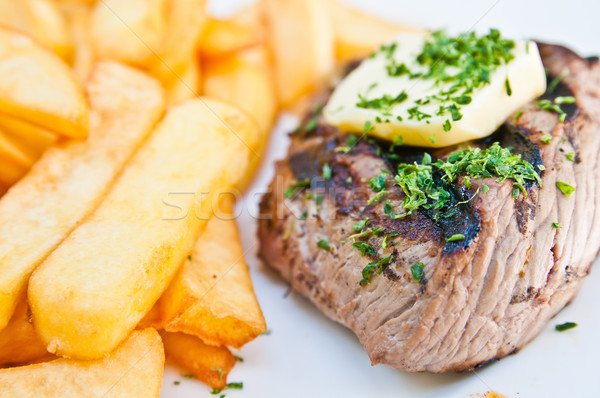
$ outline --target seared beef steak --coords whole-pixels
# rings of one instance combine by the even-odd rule
[[[473,179],[468,189],[462,177],[450,187],[452,214],[442,218],[423,208],[404,218],[393,218],[382,202],[368,203],[374,192],[367,182],[385,170],[395,174],[397,162],[410,163],[423,159],[424,150],[417,148],[394,148],[363,138],[353,145],[347,144],[348,137],[321,121],[295,134],[286,160],[278,162],[271,192],[263,197],[261,207],[264,219],[259,222],[260,256],[299,292],[331,318],[355,331],[374,364],[383,363],[408,371],[463,371],[514,352],[536,336],[545,324],[574,297],[600,247],[600,206],[596,206],[596,196],[600,199],[600,168],[597,163],[600,146],[600,66],[596,60],[583,59],[563,47],[541,44],[540,50],[549,75],[565,77],[544,97],[575,95],[577,104],[562,107],[568,114],[562,123],[559,114],[530,103],[490,137],[470,145],[487,149],[496,140],[536,166],[543,163],[542,188],[534,182],[526,186],[527,194],[514,199],[512,181],[497,182],[495,178]],[[394,209],[405,194],[389,180],[385,186]],[[380,259],[380,274],[374,273],[368,283],[362,283],[364,267]],[[367,218],[372,233],[350,239],[356,232],[355,224]],[[577,188],[569,197],[556,186],[559,180]],[[435,158],[443,158],[457,148],[445,148],[428,152]],[[414,276],[410,266],[423,263],[423,277]],[[386,231],[389,240],[384,243],[376,231]],[[464,239],[446,241],[459,233]],[[313,184],[305,188],[307,178]],[[369,243],[362,247],[354,242]]]

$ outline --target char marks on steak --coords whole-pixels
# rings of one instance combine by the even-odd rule
[[[393,219],[385,215],[382,203],[367,204],[373,193],[366,182],[384,170],[394,171],[398,161],[408,163],[422,160],[424,149],[400,147],[389,156],[387,145],[363,137],[348,154],[335,149],[345,145],[347,137],[321,120],[315,130],[295,132],[287,159],[278,162],[270,193],[264,196],[261,205],[263,219],[259,222],[260,256],[270,266],[278,270],[293,288],[311,301],[330,318],[347,326],[356,333],[374,364],[383,363],[408,371],[464,371],[514,352],[536,336],[547,322],[574,297],[600,247],[600,183],[600,168],[597,163],[600,146],[600,64],[595,60],[583,59],[564,47],[540,44],[540,52],[550,77],[565,76],[554,91],[543,96],[575,95],[577,103],[567,108],[568,117],[561,123],[557,114],[539,109],[535,104],[527,105],[490,137],[470,144],[484,148],[497,140],[535,165],[543,164],[542,188],[534,184],[527,186],[528,195],[513,199],[512,181],[497,183],[495,179],[473,179],[469,190],[460,178],[451,190],[452,202],[458,212],[448,219],[437,219],[422,209],[405,218]],[[371,221],[370,226],[397,232],[396,244],[371,256],[363,256],[352,245],[353,225],[367,216]],[[365,265],[390,254],[391,261],[365,286],[359,285]],[[397,206],[404,196],[400,187],[388,183],[388,198]],[[412,279],[410,268],[414,263],[424,263],[424,277],[417,283]],[[576,186],[576,192],[569,198],[556,187],[557,180]],[[310,189],[288,190],[289,185],[307,178],[313,182]],[[443,148],[429,152],[435,158],[442,158],[457,148]],[[325,162],[332,168],[332,178],[327,180],[321,177]],[[455,234],[464,234],[466,239],[446,244],[446,239]],[[317,247],[319,240],[329,241],[330,251]],[[490,191],[472,196],[485,183]],[[372,236],[365,239],[375,246],[382,240]],[[549,133],[553,137],[549,144],[542,143],[541,138]],[[575,152],[574,161],[569,161],[565,155]]]

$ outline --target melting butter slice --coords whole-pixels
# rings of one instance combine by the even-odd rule
[[[425,43],[431,36],[419,33],[402,33],[395,41],[367,59],[339,83],[324,110],[326,121],[346,132],[368,133],[387,140],[412,146],[443,147],[487,136],[494,132],[508,117],[522,106],[544,93],[547,85],[544,70],[536,43],[517,40],[510,50],[511,59],[495,65],[486,82],[468,94],[469,99],[455,100],[463,90],[455,91],[448,99],[442,94],[456,84],[456,80],[440,82],[430,78],[414,77],[415,73],[427,73],[430,68],[417,62],[417,56],[422,53]],[[461,72],[460,68],[449,66],[445,72],[453,76]],[[391,76],[388,70],[390,66],[395,66],[395,76]],[[459,114],[448,109],[456,105]]]

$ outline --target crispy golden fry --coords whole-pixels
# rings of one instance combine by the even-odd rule
[[[198,338],[180,333],[167,333],[163,335],[163,341],[167,360],[171,361],[190,373],[203,382],[216,389],[223,389],[227,383],[227,377],[229,372],[236,362],[235,356],[225,347],[217,347],[208,345],[204,343]]]
[[[48,353],[45,346],[42,342],[29,319],[27,300],[21,299],[8,325],[4,330],[0,331],[0,367],[8,365],[15,365],[42,361],[54,358],[52,354]]]
[[[22,119],[54,133],[68,137],[85,138],[88,133],[88,109],[84,94],[67,65],[56,55],[34,42],[28,37],[5,28],[0,28],[0,104],[0,113],[17,118]]]
[[[24,153],[31,159],[38,159],[46,149],[56,142],[57,136],[24,121],[6,116],[0,114],[0,129],[4,132],[6,137]]]
[[[59,10],[56,3],[51,0],[0,0],[0,24],[20,31],[29,35],[52,50],[65,60],[69,60],[72,53],[72,46],[70,37],[68,33],[65,20]]]
[[[33,164],[34,159],[30,157],[9,138],[4,132],[0,130],[0,157],[1,157],[14,162],[19,165],[28,168]]]
[[[395,24],[361,12],[351,8],[336,0],[326,0],[332,20],[335,33],[336,57],[340,62],[346,62],[362,58],[367,56],[380,46],[392,39],[401,32],[414,31],[419,31],[418,29],[406,26]]]
[[[164,351],[160,336],[153,328],[140,331],[134,331],[129,338],[114,351],[101,359],[93,361],[86,361],[67,359],[61,359],[34,365],[0,370],[0,390],[3,397],[26,398],[54,397],[69,398],[92,397],[120,398],[143,397],[159,397],[164,365]]]
[[[166,4],[167,8],[167,27],[159,46],[155,50],[155,54],[148,66],[150,73],[158,78],[167,87],[171,85],[188,71],[192,64],[190,60],[194,54],[206,20],[205,9],[206,0],[168,0]]]
[[[245,49],[262,44],[266,39],[266,32],[257,25],[252,25],[250,20],[245,23],[237,23],[232,20],[226,20],[210,18],[207,23],[203,34],[201,40],[200,52],[203,58],[211,59],[226,56],[231,56]]]
[[[98,57],[117,60],[139,66],[145,66],[152,58],[156,49],[160,46],[162,39],[166,32],[167,22],[164,10],[167,4],[167,0],[105,0],[97,2],[94,6],[90,20],[91,38],[94,50]]]
[[[218,189],[235,184],[249,163],[250,150],[246,142],[257,135],[258,127],[238,109],[213,100],[195,98],[171,109],[145,144],[136,154],[94,214],[81,225],[39,266],[30,279],[28,295],[37,330],[51,352],[76,358],[98,358],[117,346],[153,306],[189,252],[212,212],[212,199]]]
[[[265,320],[255,295],[245,259],[233,210],[234,203],[232,195],[224,195],[220,210],[209,222],[207,228],[196,243],[190,258],[184,264],[161,299],[165,318],[165,330],[173,332],[182,332],[199,337],[206,343],[217,346],[224,345],[238,348],[256,337],[266,330]]]
[[[76,76],[81,83],[86,82],[91,73],[96,60],[96,56],[93,49],[90,31],[90,21],[92,8],[84,2],[74,0],[62,1],[59,5],[66,19],[68,30],[72,39],[74,50],[72,65],[73,70]]]
[[[14,184],[26,174],[30,166],[31,165],[25,165],[14,160],[4,157],[0,157],[0,185],[4,185],[8,188]],[[4,303],[1,302],[0,301],[0,309]],[[0,323],[0,330],[2,325]],[[0,263],[0,267],[2,266]]]
[[[277,100],[266,48],[260,45],[245,50],[215,59],[209,59],[204,61],[203,86],[205,95],[213,97],[236,105],[254,118],[265,133],[260,141],[265,142],[274,122],[277,110]]]
[[[18,298],[25,287],[30,274],[62,240],[96,208],[115,177],[161,116],[164,109],[164,94],[158,82],[142,73],[128,67],[112,62],[100,63],[87,87],[92,110],[91,115],[91,130],[89,138],[82,142],[68,142],[48,150],[27,176],[16,185],[0,201],[0,259],[0,330],[5,327],[13,312]],[[4,167],[0,157],[0,171]]]
[[[321,85],[323,81],[332,71],[334,67],[334,35],[327,10],[327,3],[322,0],[262,0],[263,11],[266,18],[272,54],[274,59],[275,71],[275,76],[279,99],[284,107],[292,106],[296,100],[308,94]]]
[[[177,104],[189,99],[194,98],[200,95],[200,79],[201,71],[198,59],[194,56],[189,60],[181,74],[174,79],[166,88],[167,92],[167,102],[172,105]],[[214,98],[218,99],[220,98],[216,97]]]

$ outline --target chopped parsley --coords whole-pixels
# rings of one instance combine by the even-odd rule
[[[463,240],[465,239],[465,235],[461,234],[454,234],[454,235],[447,239],[446,238],[446,242],[453,242]]]
[[[367,109],[372,109],[380,111],[384,115],[390,115],[393,107],[394,106],[403,102],[408,98],[408,96],[405,91],[403,91],[394,97],[386,94],[379,98],[369,100],[364,96],[359,94],[359,100],[356,104],[357,107]]]
[[[412,276],[413,280],[418,283],[422,280],[424,273],[424,264],[419,262],[411,266],[410,269]]]
[[[187,257],[188,261],[192,261],[192,256],[190,253]]]
[[[369,221],[369,219],[368,217],[358,222],[353,225],[353,230],[356,231],[362,231],[367,225]]]
[[[181,384],[181,382],[179,381],[174,381],[173,384],[177,386]]]
[[[566,323],[556,325],[555,328],[555,330],[560,332],[568,330],[574,328],[578,326],[578,324],[573,322],[564,322]]]
[[[193,374],[183,374],[182,377],[190,379],[194,379],[197,377]]]
[[[225,388],[221,389],[213,388],[213,391],[212,389],[211,394],[215,395],[219,394],[223,391],[229,389],[236,389],[240,390],[243,389],[243,382],[231,382],[233,383],[228,383]]]
[[[550,134],[546,134],[540,138],[540,141],[544,143],[545,144],[549,144],[551,143],[552,135]]]
[[[269,329],[265,330],[265,331],[261,333],[261,336],[267,336],[272,334],[272,331]]]
[[[557,97],[552,101],[548,99],[544,99],[536,101],[536,103],[540,109],[549,111],[557,113],[559,116],[559,121],[564,122],[566,118],[567,114],[560,106],[562,104],[571,104],[575,102],[575,98],[571,96],[567,96],[565,97]]]
[[[354,248],[358,250],[363,256],[372,256],[376,253],[375,252],[374,248],[369,243],[361,241],[357,241],[352,244]]]
[[[558,223],[554,222],[552,224],[552,228],[554,229],[558,229],[562,228]]]
[[[332,176],[332,172],[331,168],[328,163],[325,163],[323,166],[322,170],[323,174],[323,178],[326,180],[330,180]]]
[[[226,373],[219,367],[211,367],[210,370],[213,371],[217,372],[219,375],[219,377],[222,381]]]
[[[244,359],[242,357],[235,355],[234,356],[237,362],[244,362]]]
[[[571,194],[575,192],[575,187],[571,186],[571,185],[561,181],[556,181],[556,185],[559,190],[565,195],[569,198],[570,198]]]
[[[296,192],[297,190],[305,188],[310,186],[310,181],[307,177],[306,179],[292,183],[285,192],[284,195],[287,198],[292,198]]]
[[[570,152],[565,155],[566,159],[572,162],[574,162],[574,158],[575,154],[574,152]]]
[[[380,192],[384,190],[385,188],[386,177],[385,173],[382,173],[368,181],[368,184],[371,189],[376,192]]]
[[[385,265],[389,264],[391,260],[391,254],[375,262],[370,263],[363,269],[362,274],[362,279],[359,283],[362,287],[369,283],[372,277],[374,272],[378,274],[381,274]]]
[[[505,80],[505,86],[506,92],[508,96],[512,96],[512,90],[509,79],[508,80],[508,76]]]
[[[317,242],[317,247],[324,250],[329,251],[330,249],[330,244],[325,240],[322,239]]]

